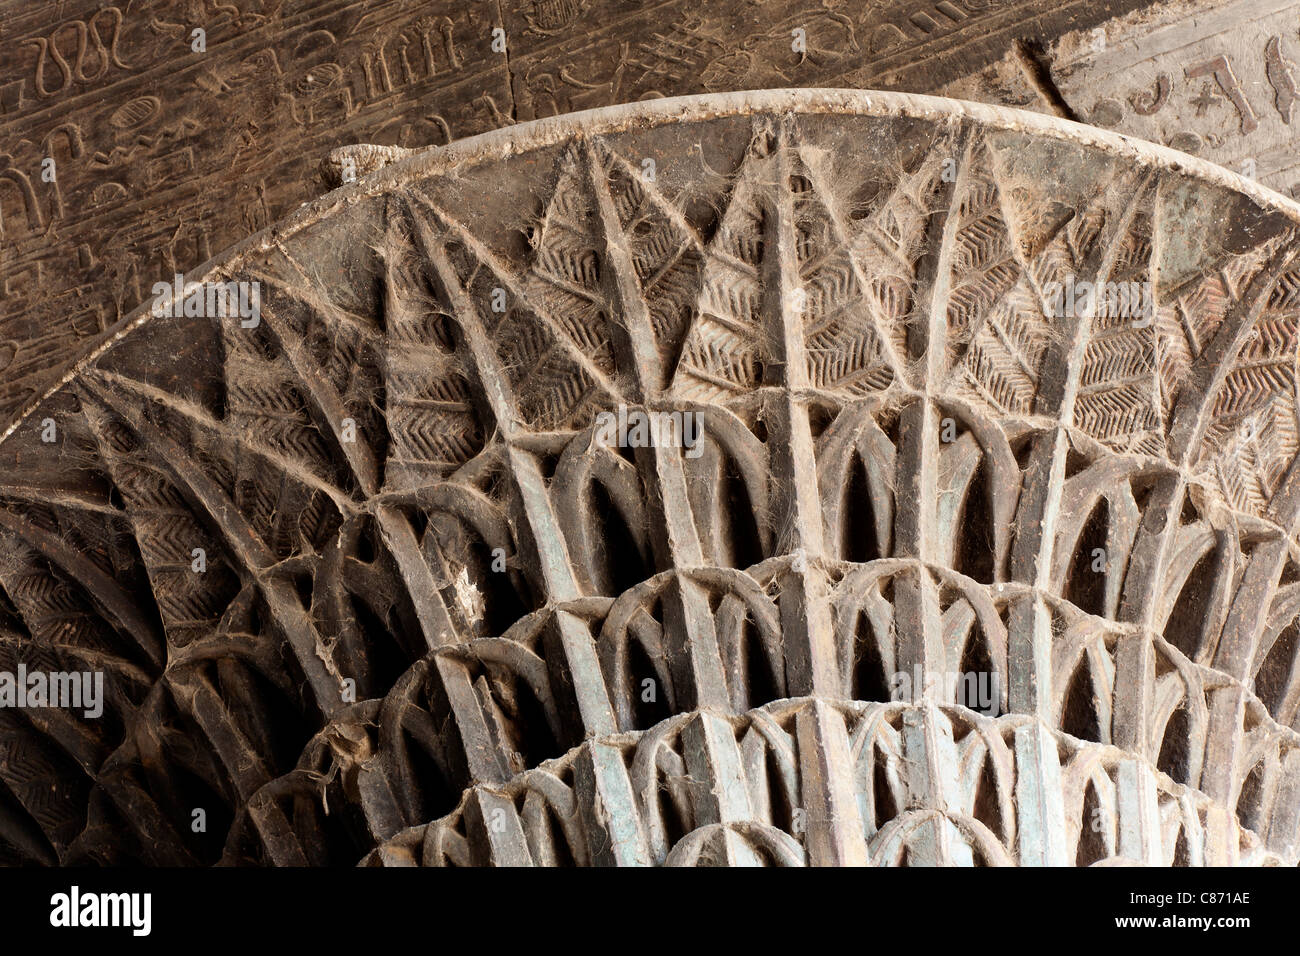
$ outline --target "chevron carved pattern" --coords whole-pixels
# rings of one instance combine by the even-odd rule
[[[1296,865],[1300,855],[1300,426],[1297,420],[1300,216],[1200,168],[1176,169],[1152,151],[1078,140],[1071,127],[936,101],[820,92],[648,105],[514,130],[410,157],[233,251],[203,280],[259,283],[259,320],[150,317],[84,365],[0,445],[0,666],[103,671],[106,711],[0,710],[0,859],[18,862],[303,865]],[[1188,246],[1187,234],[1214,235],[1227,211],[1250,208],[1250,238]]]

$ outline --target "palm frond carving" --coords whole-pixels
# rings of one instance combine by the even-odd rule
[[[857,102],[849,110],[757,97],[750,106],[597,116],[563,133],[513,132],[507,149],[421,157],[237,251],[213,277],[261,284],[261,321],[152,318],[87,364],[0,446],[0,668],[102,669],[108,704],[101,719],[52,709],[0,710],[0,854],[11,861],[289,864],[951,865],[1296,863],[1300,825],[1300,482],[1295,363],[1300,281],[1295,215],[1147,155],[1076,142],[1065,132],[889,97]],[[602,443],[599,414],[619,410],[696,416],[700,446]],[[1067,281],[1149,287],[1151,315],[1051,314],[1052,288]],[[983,674],[994,693],[983,714],[967,687],[933,686],[916,700],[895,701],[899,675]],[[1168,232],[1209,227],[1224,208],[1254,217],[1249,242],[1174,243]],[[59,441],[41,442],[38,422],[56,419]]]

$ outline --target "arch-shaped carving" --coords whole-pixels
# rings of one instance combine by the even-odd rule
[[[1295,370],[1300,207],[1210,165],[1051,119],[927,98],[844,91],[780,91],[656,102],[544,121],[400,157],[233,249],[188,281],[257,290],[252,314],[135,315],[0,439],[0,664],[30,652],[51,669],[99,666],[111,677],[102,721],[62,712],[2,715],[0,731],[32,759],[0,764],[4,801],[24,817],[4,851],[22,860],[402,864],[848,864],[1295,863],[1297,814],[1282,805],[1300,765],[1296,567],[1300,506]],[[1049,286],[1067,280],[1150,284],[1153,315],[1063,310]],[[898,676],[974,670],[998,681],[987,710],[924,682],[904,699],[853,700]],[[221,796],[221,833],[191,840],[182,795],[199,788]],[[1251,219],[1234,244],[1175,245],[1161,230],[1212,231],[1233,215]],[[639,160],[683,141],[714,143],[713,152],[648,177]],[[75,775],[67,805],[47,811],[27,767]],[[390,38],[378,41],[367,68],[378,83]],[[41,223],[29,186],[2,168]]]

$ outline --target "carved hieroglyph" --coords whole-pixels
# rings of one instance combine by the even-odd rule
[[[335,147],[361,142],[404,147],[438,144],[526,120],[653,97],[784,86],[886,87],[924,93],[987,64],[1019,37],[1047,41],[1072,27],[1091,26],[1146,0],[649,0],[193,0],[0,0],[0,409],[0,429],[5,428],[80,357],[110,337],[156,282],[198,268],[218,252],[287,215],[317,194],[316,166]]]
[[[1089,29],[1072,31],[1051,42],[1028,70],[1024,56],[1009,55],[987,69],[944,87],[946,95],[1071,114],[1072,118],[1167,145],[1209,159],[1290,196],[1300,196],[1300,154],[1296,120],[1300,117],[1300,2],[1293,0],[1175,0],[1134,12]]]
[[[929,98],[826,90],[664,100],[535,123],[418,154],[323,197],[190,280],[260,283],[258,319],[139,316],[0,440],[0,668],[105,671],[107,709],[99,720],[61,709],[0,709],[0,845],[9,859],[46,861],[450,864],[1295,864],[1300,813],[1300,576],[1296,380],[1300,207],[1204,162],[1050,118]],[[600,441],[600,413],[689,413],[700,426],[692,444]],[[1149,311],[1064,306],[1060,289],[1145,288]],[[927,678],[956,673],[990,676],[995,697],[978,713],[968,687]],[[899,674],[917,678],[914,699],[896,700]]]

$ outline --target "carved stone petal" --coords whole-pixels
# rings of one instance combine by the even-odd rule
[[[926,97],[814,89],[670,99],[540,121],[397,159],[245,242],[140,313],[0,440],[0,668],[103,671],[105,712],[0,709],[0,846],[6,858],[44,862],[873,865],[1296,863],[1300,700],[1296,341],[1300,207],[1202,160],[1047,117]]]

